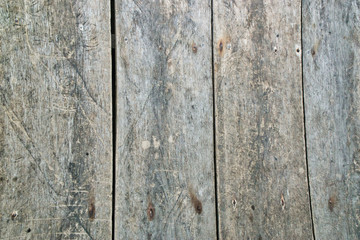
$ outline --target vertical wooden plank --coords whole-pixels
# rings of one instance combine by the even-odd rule
[[[360,87],[360,4],[359,0],[341,1],[317,1],[303,0],[304,78],[307,142],[312,205],[316,239],[360,239]]]
[[[112,146],[111,141],[111,65],[109,0],[73,1],[48,0],[30,1],[12,1],[0,0],[0,160],[0,235],[2,239],[111,239]]]
[[[211,67],[211,14],[210,1],[205,0],[197,1],[143,1],[124,0],[116,2],[117,42],[117,120],[116,212],[115,239],[214,239],[216,235],[215,201],[214,194],[212,92]]]
[[[300,0],[295,1],[285,0],[281,1],[261,0],[243,1],[237,0],[227,1],[214,1],[215,90],[216,94],[216,150],[218,181],[220,239],[312,239],[312,231],[308,194],[303,122],[301,63],[301,7]]]

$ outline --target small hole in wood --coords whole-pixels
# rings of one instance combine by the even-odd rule
[[[31,231],[31,229],[29,228],[25,231],[28,233],[32,232]]]
[[[282,208],[284,211],[285,207],[285,199],[283,194],[281,194],[281,202]]]
[[[11,220],[14,220],[18,215],[17,211],[13,211],[15,212],[12,212],[11,216]]]

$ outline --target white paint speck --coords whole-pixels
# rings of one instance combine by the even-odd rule
[[[143,141],[142,144],[142,148],[145,150],[149,148],[150,146],[150,142],[148,141]]]
[[[173,143],[173,138],[171,134],[168,139],[169,143]]]
[[[302,174],[304,173],[304,169],[303,168],[299,168],[299,173]]]
[[[157,141],[156,137],[154,135],[153,138],[153,142],[154,146],[156,149],[160,147],[160,141]]]

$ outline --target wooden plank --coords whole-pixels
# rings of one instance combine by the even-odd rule
[[[307,142],[312,205],[316,239],[360,239],[360,119],[360,4],[359,0],[341,1],[303,0],[304,75],[305,106],[306,116]]]
[[[301,65],[301,2],[286,0],[281,1],[261,0],[246,1],[235,0],[231,1],[214,1],[214,35],[216,110],[216,138],[220,239],[312,239],[311,216],[309,206],[306,167],[303,121]]]
[[[211,9],[208,1],[141,1],[124,0],[116,1],[117,71],[117,150],[116,173],[116,206],[115,239],[214,239],[216,235],[215,201],[214,192],[212,96],[211,63]]]
[[[112,188],[111,87],[110,5],[108,0],[70,1],[12,1],[0,0],[0,160],[0,239],[111,239]]]

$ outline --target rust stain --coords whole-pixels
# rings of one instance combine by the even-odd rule
[[[92,188],[89,193],[88,210],[88,214],[90,221],[93,221],[95,218],[95,214],[96,210],[95,205],[95,200],[94,191]]]
[[[337,199],[335,195],[334,195],[330,197],[328,201],[328,207],[331,212],[332,212],[337,202]]]
[[[201,201],[197,198],[193,190],[191,189],[193,188],[189,188],[189,193],[192,204],[197,214],[201,214],[203,209],[202,210],[202,205]]]
[[[224,46],[223,40],[220,40],[219,45],[219,51],[221,55],[223,51],[223,44]]]
[[[193,53],[195,53],[196,55],[197,51],[197,47],[195,43],[192,44],[192,49]]]
[[[219,66],[218,62],[217,64],[216,62],[214,65],[214,72],[218,72]]]
[[[224,57],[223,56],[225,52],[226,46],[231,43],[231,39],[230,36],[225,36],[225,37],[219,40],[217,46],[219,53],[220,57]]]
[[[151,201],[149,201],[147,211],[148,220],[151,221],[154,219],[155,215],[155,209]]]
[[[312,56],[314,56],[316,53],[314,48],[312,48],[311,51]]]
[[[320,45],[321,41],[321,39],[319,40],[317,40],[311,50],[311,55],[314,57],[316,54]]]

